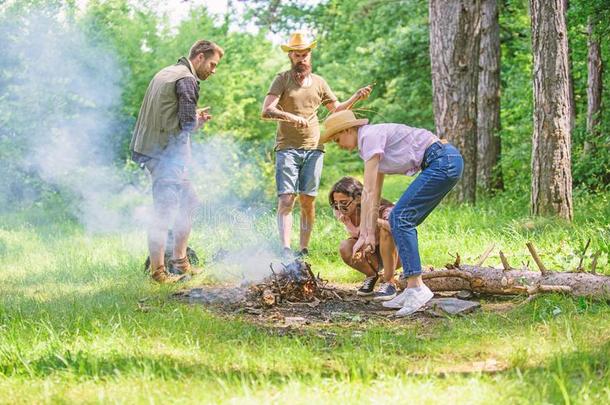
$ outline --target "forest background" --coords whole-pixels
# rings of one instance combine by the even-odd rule
[[[319,41],[313,55],[314,72],[324,76],[342,101],[363,85],[376,83],[370,99],[356,105],[356,112],[374,122],[396,122],[434,130],[428,3],[423,0],[375,1],[231,1],[225,15],[213,15],[196,2],[183,20],[175,21],[158,11],[162,2],[134,0],[51,1],[0,1],[0,378],[0,401],[94,402],[192,401],[294,401],[351,399],[365,403],[377,394],[400,401],[405,390],[425,402],[598,402],[610,399],[609,305],[602,303],[550,295],[503,312],[492,311],[430,324],[360,324],[356,319],[321,336],[316,330],[282,336],[275,331],[173,302],[170,288],[152,286],[141,270],[146,253],[144,229],[150,185],[146,176],[129,158],[128,145],[144,93],[154,73],[185,55],[194,41],[202,37],[219,43],[226,53],[214,76],[201,84],[200,106],[211,106],[214,119],[195,135],[195,184],[204,203],[190,241],[205,262],[221,249],[237,248],[236,261],[246,262],[256,276],[268,257],[252,246],[265,245],[275,250],[273,151],[275,124],[260,119],[261,103],[275,74],[290,67],[278,45],[293,29],[309,29]],[[605,1],[569,1],[567,20],[574,109],[571,145],[574,204],[574,221],[530,215],[533,114],[531,19],[528,0],[498,0],[501,54],[500,163],[504,189],[478,189],[476,203],[445,202],[420,228],[420,247],[426,265],[443,266],[458,251],[465,262],[472,262],[493,242],[505,250],[514,265],[531,267],[525,241],[534,241],[548,267],[570,271],[577,266],[587,241],[591,241],[585,265],[598,253],[598,273],[610,274],[610,116],[608,109],[610,81],[604,80],[595,139],[587,129],[587,23],[594,17],[604,67],[610,60],[610,12]],[[333,282],[353,283],[361,279],[340,262],[336,249],[345,232],[332,216],[324,193],[343,175],[363,175],[359,157],[328,146],[310,255],[313,266]],[[389,177],[383,196],[396,201],[411,179]],[[498,364],[493,374],[480,373],[473,363]],[[205,283],[216,283],[222,271],[211,266]],[[499,258],[490,256],[489,265],[499,265]]]

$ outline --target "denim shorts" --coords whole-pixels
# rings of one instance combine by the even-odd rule
[[[276,183],[278,195],[287,194],[303,194],[311,196],[316,196],[318,191],[323,165],[323,152],[319,150],[290,149],[280,150],[276,152]]]

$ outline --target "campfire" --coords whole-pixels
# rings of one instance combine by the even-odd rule
[[[250,286],[246,295],[249,302],[260,302],[263,306],[268,307],[287,302],[318,302],[333,297],[333,289],[328,287],[326,281],[313,274],[310,264],[304,261],[298,259],[287,264],[281,263],[279,269],[274,268],[273,262],[270,266],[270,275],[262,280]]]
[[[378,319],[386,322],[395,312],[385,308],[377,301],[358,296],[354,286],[332,285],[314,274],[309,263],[300,260],[287,263],[271,263],[266,277],[259,281],[244,281],[240,284],[204,285],[175,293],[176,297],[192,304],[202,304],[222,313],[243,314],[256,317],[259,321],[296,325],[316,323],[351,322],[360,323],[364,320]],[[481,294],[488,296],[519,295],[528,295],[527,302],[542,293],[559,292],[575,296],[606,300],[610,291],[610,277],[596,273],[597,253],[593,258],[590,273],[585,272],[582,263],[585,251],[582,255],[581,262],[575,271],[551,271],[543,265],[532,244],[528,243],[528,248],[540,270],[536,272],[527,268],[519,269],[512,268],[503,252],[499,252],[503,268],[484,267],[483,263],[493,250],[493,245],[488,248],[474,265],[462,265],[459,254],[455,254],[455,263],[447,264],[444,269],[429,268],[423,272],[422,276],[429,288],[437,294],[422,310],[418,316],[446,317],[447,315],[466,314],[482,306],[477,300],[466,300]]]
[[[305,324],[313,322],[361,322],[365,319],[378,319],[387,320],[392,311],[382,307],[380,303],[370,299],[359,297],[353,287],[333,286],[313,272],[310,264],[298,259],[288,263],[270,262],[268,275],[258,281],[243,281],[238,285],[233,284],[196,287],[178,292],[174,296],[187,300],[190,304],[200,303],[225,313],[235,313],[253,315],[260,320],[290,324]],[[466,301],[460,301],[471,305],[458,307],[455,302],[443,302],[451,298],[440,298],[432,307],[431,316],[438,316],[440,312],[453,314],[461,312],[465,313],[480,305]]]

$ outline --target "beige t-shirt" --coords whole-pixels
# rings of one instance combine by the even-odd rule
[[[280,121],[277,129],[275,150],[296,148],[294,149],[323,149],[318,145],[320,133],[317,111],[320,106],[338,100],[323,78],[311,73],[311,85],[304,87],[300,86],[292,77],[291,71],[286,71],[278,74],[266,94],[279,96],[278,109],[306,118],[311,117],[308,128],[297,128],[292,123]]]

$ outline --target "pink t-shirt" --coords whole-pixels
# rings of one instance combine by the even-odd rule
[[[420,171],[425,150],[433,143],[439,140],[437,136],[425,129],[415,128],[400,124],[387,123],[361,126],[358,131],[358,147],[361,158],[366,162],[376,154],[380,154],[379,171],[388,174],[400,174],[413,175]]]

